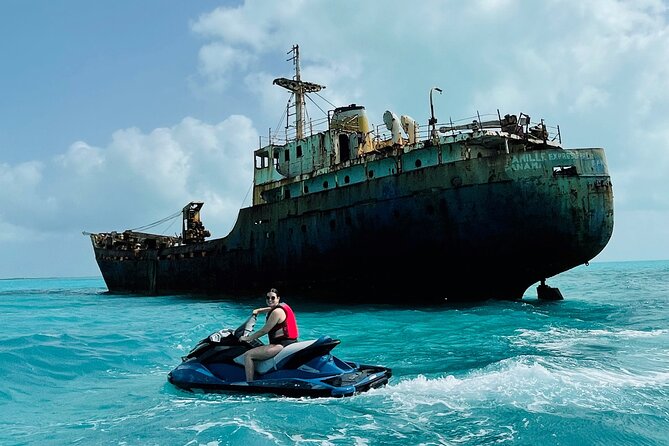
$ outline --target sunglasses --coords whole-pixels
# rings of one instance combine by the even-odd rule
[[[271,301],[277,299],[277,296],[267,296],[266,299],[267,301]]]

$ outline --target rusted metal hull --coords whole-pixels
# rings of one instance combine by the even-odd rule
[[[256,293],[270,285],[282,288],[282,292],[365,302],[407,303],[419,301],[470,300],[494,298],[519,299],[530,285],[592,260],[606,245],[613,231],[613,194],[603,149],[560,150],[556,149],[470,159],[409,170],[313,194],[242,209],[235,226],[227,237],[195,244],[131,253],[95,247],[97,262],[110,291],[153,294],[178,293],[216,293],[232,295]],[[567,161],[577,169],[564,175],[558,168]]]

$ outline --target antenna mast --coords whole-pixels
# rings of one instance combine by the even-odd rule
[[[300,139],[304,137],[304,121],[305,93],[317,92],[326,87],[313,83],[302,81],[300,74],[299,45],[294,45],[288,54],[292,53],[292,57],[286,60],[293,61],[295,69],[295,75],[293,79],[282,78],[278,78],[273,81],[273,84],[278,85],[292,92],[295,97],[295,101],[296,113],[295,117],[296,139]]]

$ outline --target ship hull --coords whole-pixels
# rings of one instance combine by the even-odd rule
[[[560,150],[556,149],[470,159],[413,169],[398,155],[396,173],[308,195],[242,209],[231,233],[226,237],[195,244],[131,253],[95,247],[97,262],[110,291],[148,294],[201,293],[231,295],[252,294],[273,285],[286,293],[363,302],[413,303],[419,301],[519,299],[532,284],[588,262],[606,246],[613,231],[613,195],[603,149]],[[561,170],[567,164],[576,170]]]

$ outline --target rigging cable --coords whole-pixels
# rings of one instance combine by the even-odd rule
[[[179,211],[177,212],[157,221],[146,225],[131,229],[131,231],[140,231],[149,229],[154,227],[171,220],[175,219],[181,215],[183,211]]]
[[[315,94],[320,97],[320,98],[326,102],[331,106],[334,108],[337,108],[337,106],[333,104],[324,97],[317,92],[313,93]]]
[[[289,112],[290,102],[292,99],[292,94],[291,97],[288,102],[284,110],[284,113],[282,113],[281,117],[275,128],[273,136],[273,138],[278,138],[278,136],[281,126],[286,118]]]
[[[309,95],[305,95],[322,113],[327,116],[327,112],[322,109]],[[318,93],[316,93],[318,96],[325,100],[321,95],[318,95]],[[326,103],[327,102],[334,107],[334,105],[330,103],[326,99]]]

